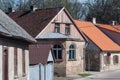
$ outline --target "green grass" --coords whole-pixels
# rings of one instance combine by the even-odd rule
[[[82,77],[86,77],[91,75],[93,74],[84,73],[82,74],[78,74]]]

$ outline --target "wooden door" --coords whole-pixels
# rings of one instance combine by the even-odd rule
[[[3,74],[4,78],[3,76],[4,79],[2,80],[8,80],[8,48],[5,48],[3,52],[4,52],[3,55],[4,53],[3,58]]]

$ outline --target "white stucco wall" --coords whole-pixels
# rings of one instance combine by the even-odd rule
[[[0,45],[0,64],[2,64],[2,60],[3,58],[2,55],[3,57],[2,49],[2,45]],[[0,65],[0,80],[3,80],[3,75],[2,70],[3,72],[3,67],[4,66]]]
[[[120,52],[116,52],[112,53],[111,51],[110,60],[110,64],[109,65],[105,65],[104,62],[104,56],[107,56],[107,53],[106,52],[102,52],[101,55],[101,71],[107,71],[112,70],[116,70],[120,69]],[[119,57],[118,64],[113,64],[113,56],[116,55]]]
[[[9,47],[8,50],[8,79],[10,80],[14,80],[14,47]]]
[[[27,50],[25,50],[25,64],[26,76],[25,75],[24,80],[29,80],[29,51]]]

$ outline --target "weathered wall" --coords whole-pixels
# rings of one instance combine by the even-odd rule
[[[99,48],[90,40],[89,40],[87,44],[86,42],[85,53],[85,69],[88,71],[99,71],[100,67],[100,52],[101,52]]]
[[[8,80],[28,80],[28,74],[29,60],[28,46],[29,45],[21,41],[15,40],[10,38],[2,37],[1,35],[0,40],[0,63],[3,64],[3,56],[6,54],[3,54],[3,47],[7,47],[8,49],[8,75],[7,75],[5,76],[9,76],[8,77]],[[18,66],[17,64],[18,70],[18,75],[17,79],[15,79],[14,72],[14,48],[17,48],[18,56],[17,55],[18,59]],[[22,69],[22,50],[25,50],[25,55],[26,59],[25,57],[26,63],[25,61],[26,69],[26,74],[23,78]],[[3,78],[5,75],[3,73],[4,73],[4,69],[2,68],[5,66],[1,65],[0,66],[0,80],[3,80]]]
[[[102,52],[101,57],[101,71],[105,71],[114,70],[120,69],[120,52],[109,52],[112,54],[108,57],[110,57],[110,64],[106,65],[104,61],[104,56],[107,56],[107,52]],[[113,56],[116,55],[118,56],[118,64],[113,64]]]
[[[66,56],[66,75],[75,75],[76,73],[76,75],[82,72],[83,72],[84,68],[84,52],[85,42],[79,42],[71,41],[67,41],[66,44],[66,53],[67,51]],[[69,47],[72,43],[73,44],[76,46],[76,56],[75,54],[76,59],[72,61],[73,60],[69,60],[69,56],[68,51],[69,53]]]

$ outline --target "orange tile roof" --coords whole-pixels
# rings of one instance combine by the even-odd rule
[[[120,51],[120,46],[119,46],[115,43],[108,37],[95,26],[90,22],[84,21],[74,20],[75,23],[80,30],[90,39],[103,51]]]
[[[103,24],[98,24],[96,25],[97,27],[98,28],[111,39],[120,46],[120,25],[115,25],[115,26]]]
[[[113,25],[101,24],[97,24],[97,26],[103,28],[113,31],[120,33],[120,27],[119,29],[120,26],[119,25],[111,26]]]

